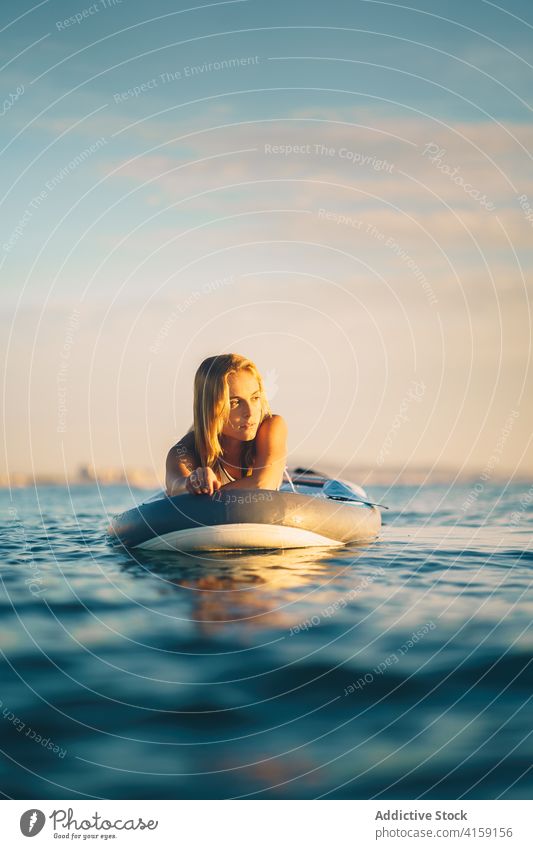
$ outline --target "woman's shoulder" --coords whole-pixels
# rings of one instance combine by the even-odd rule
[[[270,438],[281,439],[287,436],[288,429],[284,418],[281,415],[273,414],[268,416],[261,422],[256,435],[256,439],[262,440],[266,437]]]
[[[194,431],[189,431],[170,448],[169,455],[173,455],[179,460],[185,460],[187,459],[196,460],[196,451],[194,435]]]
[[[287,429],[287,425],[284,418],[278,414],[272,414],[269,416],[265,417],[261,423],[258,430],[262,429],[278,431],[282,431]]]
[[[175,447],[181,445],[188,448],[195,448],[195,440],[194,431],[190,430],[182,438],[178,440]]]

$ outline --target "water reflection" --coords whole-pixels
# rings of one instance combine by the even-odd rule
[[[204,556],[180,553],[170,555],[160,552],[131,552],[129,562],[123,566],[129,571],[145,576],[149,574],[161,582],[160,589],[161,594],[176,593],[187,594],[191,620],[196,621],[202,634],[220,634],[220,623],[239,623],[246,628],[289,628],[295,618],[289,607],[295,600],[302,599],[318,584],[322,584],[345,572],[349,566],[335,563],[330,549],[290,549],[254,553],[214,552]]]

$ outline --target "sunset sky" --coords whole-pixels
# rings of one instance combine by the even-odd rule
[[[533,255],[533,6],[524,0],[501,3],[415,0],[412,5],[364,0],[321,3],[248,0],[202,4],[105,0],[75,2],[4,0],[0,10],[1,119],[0,345],[3,364],[3,448],[0,472],[73,473],[79,464],[146,467],[161,475],[167,449],[191,426],[193,372],[204,357],[231,351],[253,358],[265,377],[273,409],[288,421],[290,461],[355,466],[448,468],[510,476],[533,473],[531,314]]]

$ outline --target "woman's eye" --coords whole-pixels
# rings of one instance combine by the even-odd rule
[[[230,402],[230,409],[234,409],[239,406],[240,402],[241,401],[235,400]],[[253,397],[251,399],[253,403],[257,403],[261,401],[261,397],[262,396],[258,395]]]

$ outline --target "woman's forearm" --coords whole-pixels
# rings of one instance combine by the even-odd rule
[[[260,489],[275,490],[279,488],[283,479],[283,471],[280,472],[272,470],[263,470],[255,472],[250,476],[244,477],[221,486],[221,490],[246,489]]]

